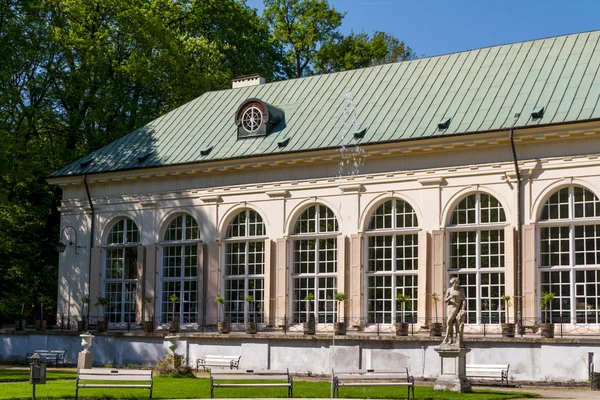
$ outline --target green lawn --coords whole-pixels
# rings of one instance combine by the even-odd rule
[[[154,378],[153,399],[210,398],[209,380],[205,378],[176,378],[160,376]],[[73,398],[75,394],[75,385],[74,380],[76,373],[71,371],[48,370],[48,384],[36,386],[36,399],[56,399]],[[477,390],[470,394],[457,394],[449,392],[434,392],[431,386],[416,386],[415,391],[416,399],[471,399],[476,400],[508,399],[530,397],[539,397],[532,394],[491,390]],[[0,399],[30,399],[32,394],[32,388],[28,381],[28,370],[0,370],[0,395]],[[287,398],[287,388],[261,388],[224,388],[215,390],[215,396],[219,398]],[[406,397],[406,388],[372,387],[370,388],[341,388],[339,393],[341,398],[363,398],[394,399]],[[80,399],[148,399],[148,390],[139,389],[80,389]],[[330,398],[330,382],[301,381],[296,379],[294,383],[294,397],[301,398]]]

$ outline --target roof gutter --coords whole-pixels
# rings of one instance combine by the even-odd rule
[[[83,174],[83,181],[86,191],[88,201],[90,206],[91,212],[90,235],[89,265],[88,272],[88,294],[91,290],[91,278],[92,256],[92,251],[94,242],[93,240],[94,236],[95,220],[95,211],[93,203],[91,197],[88,183],[87,178],[87,174]],[[87,320],[89,321],[90,306],[87,309]]]
[[[520,170],[518,166],[518,160],[514,140],[514,128],[510,128],[509,134],[509,138],[512,150],[513,162],[517,180],[516,195],[517,193],[517,234],[515,239],[516,257],[516,279],[515,302],[516,318],[518,322],[519,330],[522,337],[523,333],[523,329],[522,286],[523,263],[522,262],[522,218],[521,179]]]

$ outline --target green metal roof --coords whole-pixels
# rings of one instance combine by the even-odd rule
[[[585,121],[600,118],[600,31],[595,31],[511,44],[348,71],[255,86],[207,93],[54,173],[51,177],[87,174],[303,151],[337,147],[350,143],[353,133],[367,129],[360,145],[394,141],[499,130],[515,126],[519,127]],[[250,98],[257,98],[284,111],[284,121],[268,136],[238,140],[234,114],[242,102]],[[355,117],[344,117],[345,95],[352,93],[352,102],[356,109],[356,125],[351,124]],[[543,107],[543,118],[531,119],[531,113]],[[450,121],[447,129],[438,129],[438,123]],[[284,147],[277,146],[287,138],[290,142]]]

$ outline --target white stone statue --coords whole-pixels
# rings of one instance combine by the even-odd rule
[[[464,326],[466,317],[465,304],[465,294],[462,288],[459,288],[459,280],[456,276],[450,279],[450,287],[447,289],[444,301],[447,305],[447,325],[446,334],[441,344],[443,346],[451,346],[462,347],[464,346],[463,342]]]

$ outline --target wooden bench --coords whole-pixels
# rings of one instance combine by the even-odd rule
[[[288,398],[293,397],[293,381],[288,369],[284,370],[250,370],[242,371],[210,370],[210,392],[211,398],[214,398],[214,389],[221,387],[255,387],[259,388],[272,387],[288,387]]]
[[[332,371],[332,380],[334,397],[338,397],[339,393],[339,386],[407,386],[407,399],[410,399],[411,389],[412,391],[412,397],[414,400],[414,377],[410,375],[407,367],[405,371],[399,370],[384,369],[378,370],[371,369],[359,370]]]
[[[466,364],[466,376],[469,378],[494,379],[500,379],[502,388],[504,385],[504,380],[508,386],[508,373],[510,364]]]
[[[233,356],[225,355],[206,355],[205,357],[197,360],[196,365],[197,371],[201,366],[205,372],[208,367],[220,367],[224,368],[229,367],[229,369],[239,369],[239,363],[242,355]]]
[[[149,398],[152,399],[153,381],[152,370],[139,370],[119,369],[97,368],[91,369],[79,369],[77,374],[76,385],[76,394],[75,399],[78,400],[78,392],[80,388],[132,388],[149,389],[150,393]]]
[[[28,365],[31,361],[31,356],[37,352],[41,357],[39,362],[51,364],[53,363],[56,367],[60,362],[64,367],[64,359],[66,354],[66,350],[36,350],[33,352],[26,354],[26,362]]]

